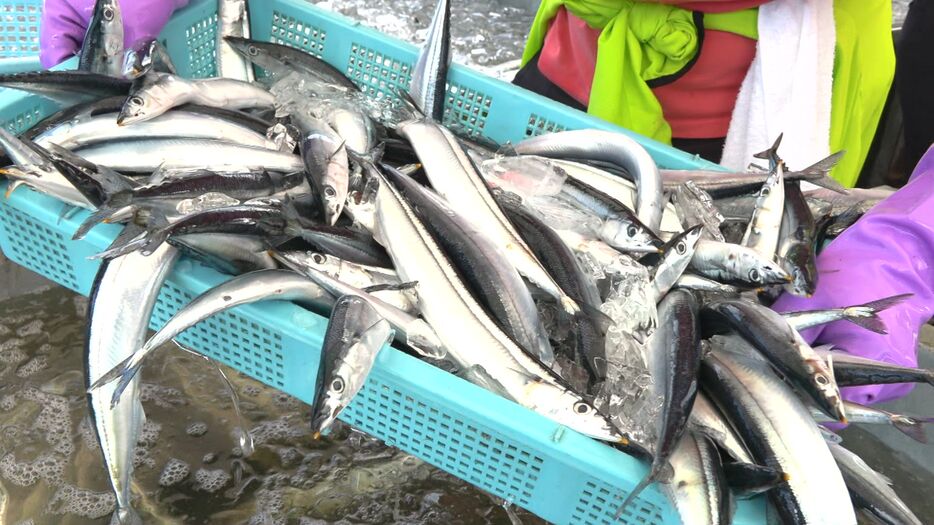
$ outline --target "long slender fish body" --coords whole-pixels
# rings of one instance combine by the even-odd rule
[[[706,303],[702,311],[704,329],[716,331],[724,327],[733,330],[767,358],[774,367],[800,390],[809,396],[820,409],[840,421],[846,422],[846,416],[840,391],[834,381],[832,372],[821,357],[803,340],[798,332],[789,326],[781,315],[766,307],[742,299],[724,299]]]
[[[321,351],[321,360],[315,382],[315,399],[312,409],[312,430],[314,439],[328,429],[343,409],[347,407],[362,387],[374,364],[379,352],[393,337],[393,331],[390,325],[367,300],[355,295],[345,295],[336,302],[330,316]]]
[[[257,108],[262,109],[273,109],[275,102],[275,97],[262,87],[243,81],[226,78],[214,78],[191,80],[167,73],[151,72],[136,80],[118,116],[117,122],[122,125],[128,125],[150,119],[165,113],[171,109],[187,103],[232,110]]]
[[[468,156],[452,133],[436,123],[426,120],[406,122],[399,127],[399,133],[411,143],[434,189],[447,201],[457,203],[458,209],[480,230],[486,233],[506,254],[520,273],[545,292],[559,300],[566,311],[576,314],[578,307],[555,282],[522,240],[497,203],[494,197]]]
[[[728,284],[726,284],[691,273],[683,273],[675,283],[674,287],[689,289],[698,292],[716,293],[730,296],[737,295],[742,291],[739,287]]]
[[[621,176],[585,163],[555,158],[548,160],[556,167],[562,169],[567,176],[608,195],[631,210],[636,208],[637,194],[637,188],[634,182],[625,178],[628,172]],[[669,202],[664,209],[661,223],[659,228],[661,232],[678,232],[683,229],[679,216],[680,212]]]
[[[320,286],[305,277],[290,271],[272,269],[252,272],[235,277],[201,294],[180,310],[155,334],[147,340],[141,337],[119,360],[114,361],[91,381],[93,392],[107,395],[108,402],[118,403],[123,402],[122,396],[126,388],[135,384],[136,377],[145,359],[157,348],[166,343],[190,327],[211,316],[234,307],[266,300],[294,301],[319,308],[331,308],[334,298]],[[119,261],[128,257],[148,260],[156,255],[147,258],[133,254],[114,260]],[[165,245],[161,249],[176,250]],[[110,384],[119,379],[118,384]]]
[[[783,167],[780,162],[763,185],[758,194],[755,208],[742,240],[742,244],[758,252],[767,258],[774,259],[778,244],[784,208],[785,193],[784,188]]]
[[[315,77],[325,83],[343,88],[352,91],[359,91],[358,87],[342,72],[321,59],[300,49],[276,43],[266,42],[231,36],[226,36],[225,40],[252,63],[262,68],[269,74],[275,78],[281,78],[292,72],[297,72]]]
[[[886,525],[919,525],[923,523],[898,496],[891,486],[891,482],[888,478],[871,468],[859,456],[836,443],[829,443],[828,446],[833,457],[839,467],[855,507],[866,511]]]
[[[715,199],[720,199],[757,193],[771,173],[761,171],[744,173],[703,170],[664,170],[660,170],[665,190],[671,191],[688,181],[692,181],[699,187],[710,194]],[[785,181],[806,181],[823,187],[831,191],[821,190],[823,194],[846,195],[849,191],[827,175],[836,164],[844,152],[837,152],[800,171],[786,171],[784,175]]]
[[[787,481],[789,475],[773,468],[751,463],[735,462],[723,465],[728,484],[732,492],[739,498],[749,498],[773,489]]]
[[[46,117],[19,135],[20,138],[33,140],[52,129],[66,124],[70,121],[77,119],[86,119],[96,114],[118,112],[125,100],[125,96],[111,96],[104,98],[76,104],[65,107]]]
[[[347,261],[368,266],[383,268],[392,268],[392,262],[385,249],[368,234],[346,228],[329,226],[306,225],[294,232],[305,242],[320,251]],[[278,247],[282,250],[288,250],[291,246],[288,244]]]
[[[2,169],[0,173],[14,180],[13,184],[7,189],[7,194],[11,193],[18,184],[25,184],[39,191],[57,198],[67,203],[87,209],[94,209],[94,204],[81,192],[60,172],[51,158],[46,152],[36,149],[31,141],[17,137],[4,128],[0,128],[0,145],[4,150],[17,169]]]
[[[414,68],[409,93],[424,114],[437,122],[442,121],[446,96],[446,79],[449,66],[451,61],[450,37],[450,0],[438,0],[429,28],[428,35]]]
[[[294,253],[287,253],[272,251],[272,255],[285,266],[316,282],[336,297],[352,295],[364,298],[378,311],[380,315],[390,323],[396,332],[396,341],[409,346],[423,356],[433,359],[440,359],[445,357],[447,352],[433,328],[424,320],[393,306],[381,298],[338,280],[304,263],[302,259],[296,258]]]
[[[99,270],[89,302],[88,323],[85,356],[87,386],[91,385],[142,344],[146,335],[150,318],[159,291],[178,254],[177,250],[170,246],[163,246],[150,257],[132,254],[104,263]],[[142,522],[131,506],[130,491],[134,453],[145,416],[141,405],[138,378],[127,383],[127,395],[112,406],[111,399],[115,388],[111,385],[88,391],[88,400],[91,417],[102,452],[110,483],[116,498],[116,509],[110,523],[131,524]]]
[[[80,49],[78,69],[84,71],[117,77],[121,76],[124,56],[124,28],[121,9],[119,0],[96,0],[84,39]]]
[[[232,271],[226,269],[226,273],[239,274],[262,269],[275,269],[279,267],[273,258],[266,251],[267,245],[264,240],[256,236],[236,235],[216,233],[209,234],[197,234],[178,236],[171,241],[174,245],[182,245],[189,253],[194,252],[195,256],[203,260],[207,258],[210,264],[218,265],[218,260],[223,261],[223,267],[233,267]]]
[[[691,413],[689,424],[692,431],[703,433],[713,440],[716,444],[730,455],[734,460],[745,463],[752,463],[753,461],[745,447],[720,411],[703,392],[698,392]]]
[[[209,192],[217,192],[238,200],[246,200],[262,197],[267,197],[300,185],[304,182],[304,175],[300,172],[284,175],[273,172],[218,173],[207,170],[201,170],[189,176],[167,179],[157,183],[140,186],[122,194],[117,194],[112,197],[112,204],[125,205],[133,203],[140,204],[155,201],[194,198]]]
[[[811,296],[816,289],[818,276],[816,268],[816,249],[814,241],[816,222],[810,207],[805,199],[798,183],[793,182],[785,186],[784,212],[782,216],[778,254],[784,268],[794,280],[785,286],[786,290],[796,295]]]
[[[788,474],[788,482],[768,492],[768,497],[783,522],[788,524],[855,525],[856,518],[844,481],[821,434],[806,408],[788,386],[772,372],[768,365],[757,358],[726,350],[715,349],[704,358],[701,370],[701,381],[704,389],[726,416],[757,463]]]
[[[120,256],[137,250],[144,255],[150,255],[171,236],[180,235],[214,233],[257,235],[281,234],[285,231],[281,216],[281,211],[278,207],[263,205],[245,204],[204,210],[185,215],[171,223],[155,225],[148,231],[143,239],[112,246],[96,256],[106,259]]]
[[[96,164],[107,166],[122,172],[150,174],[160,167],[167,170],[186,169],[196,166],[217,171],[235,171],[257,169],[287,173],[304,170],[304,166],[300,157],[292,154],[269,149],[246,146],[216,140],[180,138],[155,138],[101,143],[78,149],[77,154]]]
[[[844,350],[834,351],[815,349],[819,355],[832,365],[833,371],[837,384],[842,387],[900,383],[927,383],[934,386],[934,370],[900,366],[885,362],[859,357]]]
[[[217,20],[216,63],[218,76],[248,82],[253,82],[254,78],[252,67],[246,59],[229,44],[225,37],[250,38],[249,12],[247,0],[218,0],[217,7]]]
[[[727,483],[719,454],[713,442],[703,434],[688,432],[669,458],[674,472],[671,482],[663,485],[663,489],[672,501],[684,525],[729,525],[732,521],[733,505],[732,496]]]
[[[383,179],[377,197],[377,240],[387,247],[402,281],[418,281],[416,289],[422,314],[436,332],[453,362],[462,369],[470,369],[477,365],[482,366],[494,380],[501,384],[511,399],[536,412],[581,433],[599,439],[624,443],[629,441],[585,400],[571,390],[548,368],[521,350],[490,318],[465,287],[452,266],[424,226],[393,186]]]
[[[360,289],[367,289],[372,287],[383,288],[373,293],[389,304],[409,313],[417,314],[417,301],[413,290],[405,287],[394,270],[360,264],[341,259],[337,257],[319,252],[307,251],[279,251],[277,256],[289,261],[289,267],[308,267],[323,273],[334,279]]]
[[[646,361],[652,380],[650,390],[653,396],[661,400],[661,413],[656,426],[656,444],[650,472],[628,496],[624,506],[650,484],[657,480],[662,474],[685,432],[698,390],[698,375],[702,356],[697,300],[690,291],[676,290],[667,294],[661,301],[658,308],[659,324],[666,329],[655,331],[645,346]]]
[[[639,219],[654,232],[658,231],[661,221],[664,206],[661,178],[657,166],[645,149],[634,140],[622,134],[598,130],[575,130],[548,134],[530,138],[519,143],[514,147],[517,153],[567,159],[582,159],[602,161],[614,164],[626,171],[633,177],[637,187],[636,211]]]
[[[412,209],[455,267],[463,281],[500,327],[516,344],[549,367],[554,364],[554,354],[530,292],[519,274],[503,252],[481,231],[463,217],[447,203],[418,184],[412,179],[388,166],[383,166],[383,173],[409,203]]]
[[[300,146],[301,155],[309,182],[315,188],[324,208],[326,221],[331,225],[335,224],[341,213],[346,202],[349,189],[349,174],[348,157],[344,141],[325,121],[314,118],[303,117],[296,119],[303,136]]]
[[[137,185],[136,181],[115,172],[105,167],[98,166],[79,157],[68,150],[60,147],[53,143],[47,150],[37,145],[33,146],[36,150],[42,152],[43,157],[50,158],[58,173],[70,183],[95,207],[100,208],[113,194],[123,191],[130,191]]]
[[[919,443],[926,444],[927,440],[924,425],[933,422],[934,418],[923,418],[897,414],[881,409],[850,402],[844,403],[847,414],[848,422],[856,424],[889,425]],[[812,408],[812,415],[817,422],[826,422],[830,421],[825,414]]]
[[[703,227],[699,225],[676,236],[663,247],[663,253],[658,264],[650,270],[650,279],[656,303],[660,301],[676,283],[692,260],[696,245],[703,232]]]
[[[376,131],[372,120],[362,111],[340,107],[334,107],[326,109],[323,116],[329,126],[342,140],[348,151],[357,156],[368,156],[377,144]]]
[[[750,288],[755,288],[788,282],[791,278],[781,267],[770,259],[751,249],[739,245],[702,239],[697,243],[690,267],[696,272],[703,276],[725,284],[735,285]]]
[[[604,193],[585,184],[569,178],[562,189],[564,194],[596,214],[605,221],[598,233],[601,239],[617,249],[629,252],[657,252],[662,243],[652,230],[642,223],[635,214],[623,204]]]
[[[883,321],[877,314],[910,298],[913,294],[900,294],[861,304],[847,307],[831,309],[793,312],[783,314],[789,325],[799,331],[824,324],[840,320],[845,320],[876,333],[886,334],[887,330]]]
[[[68,149],[78,149],[102,142],[141,139],[164,138],[196,138],[218,140],[248,146],[276,149],[276,145],[264,136],[241,124],[216,116],[181,110],[176,110],[130,126],[119,126],[116,113],[108,113],[80,116],[62,123],[35,137],[35,142],[44,147],[52,142]]]
[[[594,382],[605,380],[607,373],[607,359],[604,329],[600,325],[592,312],[598,312],[602,302],[594,280],[583,272],[573,251],[555,231],[519,203],[508,199],[497,199],[507,216],[536,257],[550,273],[558,284],[582,309],[582,313],[573,317],[572,331],[574,338],[574,354],[566,356],[573,361],[581,361]]]
[[[70,106],[84,102],[92,101],[113,96],[126,96],[132,83],[128,80],[107,75],[82,71],[40,71],[32,72],[5,74],[0,74],[0,87],[15,89],[38,95],[66,106]]]

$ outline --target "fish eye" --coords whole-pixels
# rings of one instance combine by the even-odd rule
[[[675,250],[680,254],[684,254],[686,251],[686,246],[684,242],[680,242],[675,246]]]
[[[128,101],[130,105],[137,106],[143,106],[144,102],[142,98],[138,96],[132,96]]]
[[[319,264],[323,264],[326,260],[325,256],[321,254],[317,253],[316,253],[312,255],[312,259],[315,263]]]
[[[632,225],[630,225],[627,229],[627,235],[631,238],[635,237],[637,235],[638,231],[636,227]]]
[[[342,379],[338,377],[333,380],[331,384],[331,390],[335,392],[340,393],[344,390],[344,383]]]
[[[755,282],[759,282],[761,278],[761,276],[758,270],[756,269],[751,269],[748,275],[751,281]]]
[[[765,196],[769,195],[770,191],[770,189],[766,187],[763,187],[761,191],[761,195],[764,196]]]
[[[250,46],[249,46],[247,50],[249,55],[255,56],[258,55],[258,51],[256,47],[252,45]]]
[[[583,415],[588,413],[592,409],[586,402],[580,401],[574,404],[573,408],[575,413]]]
[[[324,188],[324,192],[325,196],[331,198],[336,197],[337,193],[335,189],[331,186],[327,186]]]
[[[110,8],[105,8],[103,11],[102,15],[104,19],[104,20],[109,21],[113,20],[114,16],[114,11]]]
[[[818,385],[822,386],[826,386],[829,382],[828,378],[821,374],[819,374],[815,376],[815,380]]]

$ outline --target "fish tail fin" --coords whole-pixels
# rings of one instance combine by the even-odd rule
[[[134,360],[134,358],[141,351],[137,351],[116,369],[116,373],[118,380],[111,397],[111,408],[113,409],[118,403],[123,393],[137,375],[142,365],[143,358],[148,352],[142,354],[141,356]]]
[[[870,331],[881,334],[887,334],[887,329],[882,319],[877,314],[911,297],[914,294],[908,293],[888,297],[860,305],[848,307],[843,310],[847,320]]]
[[[848,189],[831,177],[825,174],[820,174],[822,175],[806,177],[804,180],[820,187],[842,194],[848,194]]]
[[[897,416],[892,419],[894,427],[905,435],[917,442],[924,444],[927,444],[927,439],[926,434],[922,425],[922,420],[906,416]]]
[[[661,472],[659,468],[653,463],[652,470],[636,485],[616,511],[614,517],[614,521],[618,521],[626,510],[638,497],[641,493],[643,491],[653,483],[654,483]]]
[[[79,240],[84,238],[91,229],[101,223],[109,223],[112,218],[120,209],[119,207],[115,208],[107,204],[99,208],[86,218],[76,230],[72,238],[74,240]]]

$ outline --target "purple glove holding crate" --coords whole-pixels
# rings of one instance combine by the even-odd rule
[[[873,333],[848,322],[835,322],[804,331],[802,335],[807,341],[833,345],[862,357],[913,367],[917,365],[917,346],[920,329],[934,315],[934,145],[918,163],[908,184],[877,205],[830,244],[818,257],[819,283],[815,294],[812,298],[795,297],[785,293],[773,307],[781,312],[844,307],[898,294],[912,293],[912,297],[879,314],[889,331],[886,335]],[[845,399],[862,404],[870,404],[904,396],[912,389],[911,384],[891,384],[843,388]]]
[[[45,0],[41,19],[40,34],[40,61],[43,67],[50,68],[77,54],[83,41],[95,4],[95,0]],[[120,4],[124,26],[124,44],[126,49],[139,41],[155,38],[161,31],[175,10],[187,5],[189,0],[123,0]]]

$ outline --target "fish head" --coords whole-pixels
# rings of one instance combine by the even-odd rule
[[[131,94],[126,101],[118,114],[117,121],[118,125],[124,125],[146,120],[148,117],[147,97],[141,94]]]
[[[758,286],[764,286],[791,282],[792,278],[780,265],[760,258],[756,263],[749,266],[746,271],[746,277],[751,284]]]
[[[347,198],[340,196],[339,191],[333,186],[325,183],[322,188],[322,196],[324,204],[325,218],[328,224],[332,226],[335,225],[343,210]]]
[[[611,420],[590,403],[574,392],[553,383],[530,377],[526,377],[526,385],[522,393],[523,399],[518,401],[525,406],[532,407],[537,411],[548,414],[554,420],[580,433],[599,440],[625,445],[629,443],[629,437],[612,423]]]
[[[319,252],[308,252],[308,256],[306,263],[312,268],[328,275],[334,276],[339,274],[340,260],[335,257]]]
[[[168,109],[174,106],[176,102],[186,96],[191,88],[185,81],[166,73],[159,73],[150,71],[135,81],[128,96],[117,117],[117,125],[126,125],[151,119],[163,113]]]
[[[663,245],[662,241],[646,227],[629,220],[614,218],[606,220],[601,229],[601,237],[615,248],[636,253],[658,253]]]
[[[843,399],[830,368],[821,358],[817,357],[815,358],[806,360],[813,388],[820,394],[818,401],[822,410],[826,412],[840,422],[847,423]]]
[[[392,328],[365,298],[355,295],[345,295],[335,303],[322,348],[322,356],[312,412],[312,432],[319,434],[328,428],[359,391],[365,382],[379,352],[394,335]]]
[[[230,35],[232,36],[225,36],[224,40],[235,50],[247,57],[255,57],[259,55],[260,51],[257,46],[248,39]]]
[[[316,397],[312,412],[312,420],[311,425],[312,431],[316,437],[330,427],[336,419],[341,410],[344,408],[343,398],[347,389],[346,380],[339,375],[334,375],[323,387],[322,392]]]

